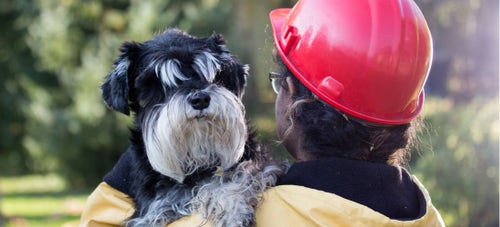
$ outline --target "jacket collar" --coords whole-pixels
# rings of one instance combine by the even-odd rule
[[[278,185],[297,185],[319,190],[335,194],[349,200],[359,203],[379,212],[392,219],[405,220],[409,220],[418,218],[424,215],[426,211],[426,203],[422,193],[409,175],[405,169],[396,166],[392,166],[384,164],[338,158],[324,158],[313,161],[301,162],[293,164],[287,174],[278,180]]]

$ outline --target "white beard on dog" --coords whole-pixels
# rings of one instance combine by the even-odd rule
[[[212,85],[202,90],[210,95],[211,99],[210,104],[207,108],[200,110],[194,109],[189,103],[186,95],[174,94],[167,103],[155,106],[148,114],[143,125],[143,137],[148,158],[154,170],[181,183],[184,181],[185,177],[204,167],[220,166],[224,169],[230,168],[242,157],[247,136],[247,128],[244,115],[244,108],[239,98],[227,89]]]

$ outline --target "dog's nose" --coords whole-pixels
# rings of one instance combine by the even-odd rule
[[[210,97],[206,92],[200,91],[196,91],[198,92],[195,92],[188,97],[188,101],[194,109],[199,110],[200,110],[204,109],[208,107],[210,103]]]

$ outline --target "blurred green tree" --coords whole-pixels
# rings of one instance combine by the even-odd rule
[[[412,156],[412,172],[419,176],[427,187],[437,207],[441,212],[448,226],[499,226],[499,179],[498,172],[499,136],[498,132],[499,122],[499,102],[498,98],[499,80],[499,0],[461,0],[449,1],[419,0],[418,3],[426,17],[433,35],[435,55],[429,78],[426,85],[427,95],[440,97],[427,99],[424,116],[427,128],[421,136],[422,140],[417,154]]]
[[[16,174],[25,173],[30,170],[33,162],[27,149],[23,146],[22,141],[27,132],[25,126],[29,120],[25,114],[25,108],[30,102],[30,98],[27,92],[31,83],[39,83],[49,87],[58,86],[54,76],[44,73],[38,72],[32,63],[36,60],[32,55],[30,50],[23,38],[27,31],[27,24],[32,18],[28,15],[24,15],[24,11],[29,11],[32,9],[26,6],[26,2],[20,1],[13,2],[6,0],[0,0],[0,26],[2,29],[2,34],[0,37],[0,70],[1,74],[0,79],[0,160],[2,160],[2,173],[7,174]]]
[[[453,103],[450,99],[434,98],[428,100],[425,114],[426,118],[425,123],[427,127],[420,136],[422,140],[420,145],[422,157],[413,165],[411,171],[419,177],[430,192],[433,202],[440,211],[446,223],[450,226],[498,226],[499,186],[498,182],[499,176],[499,127],[500,122],[498,116],[498,97],[493,99],[477,98],[466,105]]]

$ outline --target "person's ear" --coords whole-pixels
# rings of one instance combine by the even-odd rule
[[[296,88],[293,82],[293,79],[289,76],[285,78],[287,85],[289,94],[290,93],[293,97],[296,93]]]

